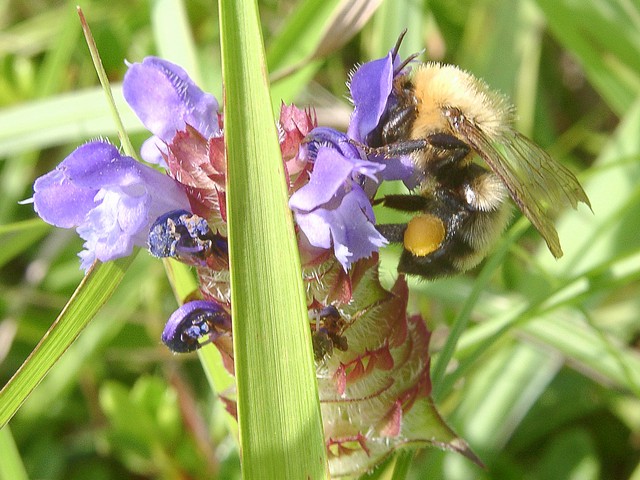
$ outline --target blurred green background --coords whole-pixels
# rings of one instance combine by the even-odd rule
[[[556,262],[536,233],[518,216],[484,269],[459,277],[430,283],[412,282],[412,310],[422,312],[433,332],[434,397],[443,415],[486,464],[484,471],[457,455],[432,449],[417,452],[407,478],[640,479],[640,188],[640,4],[630,0],[567,0],[383,1],[367,23],[321,37],[336,10],[350,3],[364,20],[368,2],[259,1],[276,105],[283,101],[315,106],[320,124],[346,129],[350,110],[345,82],[354,65],[386,54],[403,28],[409,29],[402,51],[405,55],[425,48],[424,58],[458,64],[510,96],[519,109],[518,127],[578,175],[592,201],[593,215],[585,208],[564,213],[557,221],[565,256]],[[116,292],[0,434],[0,479],[168,478],[240,478],[235,441],[228,435],[221,405],[211,393],[196,356],[174,356],[158,341],[165,321],[177,305],[161,263],[140,252]],[[0,283],[0,384],[5,384],[43,336],[82,278],[76,254],[82,246],[75,233],[51,228],[36,218],[31,206],[16,203],[31,196],[33,179],[52,169],[80,143],[99,136],[118,140],[71,2],[0,1]],[[221,96],[218,23],[215,3],[196,0],[104,1],[81,2],[113,86],[120,112],[137,147],[148,135],[118,94],[126,63],[155,53],[183,65],[204,89]],[[380,277],[391,283],[398,251],[385,252]],[[438,364],[437,352],[448,345],[457,347],[448,368]],[[389,212],[378,212],[382,221],[389,221]]]

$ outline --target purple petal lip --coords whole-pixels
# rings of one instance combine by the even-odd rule
[[[342,198],[335,208],[319,208],[307,213],[296,213],[296,221],[312,245],[327,249],[332,246],[336,257],[346,271],[356,261],[362,258],[366,258],[388,243],[384,237],[375,229],[373,211],[368,197],[361,188],[356,186]]]
[[[338,151],[327,147],[320,147],[316,158],[313,172],[308,183],[292,195],[290,202],[291,208],[307,211],[311,210],[330,201],[351,177],[354,167],[354,162],[340,154]]]
[[[146,246],[148,231],[154,220],[164,212],[181,208],[190,208],[187,196],[181,186],[168,176],[119,153],[118,149],[105,141],[94,141],[78,147],[54,170],[37,179],[34,184],[34,209],[45,222],[64,228],[74,228],[85,241],[81,267],[86,270],[96,259],[104,262],[130,255],[134,246]]]

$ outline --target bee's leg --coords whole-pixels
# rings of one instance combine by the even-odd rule
[[[374,205],[378,204],[382,204],[386,207],[401,211],[410,212],[427,211],[431,203],[433,203],[430,199],[423,196],[415,195],[407,195],[398,194],[394,195],[388,195],[374,201]]]
[[[464,151],[466,155],[469,150],[469,146],[464,142],[458,138],[452,135],[444,133],[436,133],[428,136],[426,138],[431,146],[439,149],[451,151]]]
[[[404,244],[404,235],[408,225],[406,224],[379,224],[375,226],[379,233],[381,234],[391,243]]]
[[[428,280],[432,280],[440,277],[444,277],[460,273],[460,269],[456,267],[447,253],[446,249],[441,249],[427,256],[423,257],[412,255],[409,251],[405,250],[402,252],[398,266],[398,273],[416,275]]]
[[[386,157],[395,157],[408,155],[428,149],[433,149],[449,153],[440,161],[442,165],[449,163],[455,163],[463,159],[470,152],[470,147],[461,140],[454,136],[442,133],[438,133],[430,135],[426,138],[403,140],[391,143],[378,147],[371,147],[354,141],[350,142],[362,149],[368,155],[378,155]]]
[[[470,153],[470,147],[458,138],[448,134],[442,133],[437,133],[427,137],[431,148],[431,153],[429,163],[431,169],[436,171],[441,170],[445,167],[457,164],[465,158]]]
[[[417,151],[423,150],[429,146],[429,142],[425,139],[418,139],[414,140],[405,140],[387,144],[379,147],[372,147],[352,140],[351,143],[360,148],[368,155],[376,155],[389,158],[394,157],[409,155]]]

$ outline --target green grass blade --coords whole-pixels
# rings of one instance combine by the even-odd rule
[[[310,56],[317,48],[323,31],[323,27],[339,3],[339,0],[332,0],[320,2],[313,0],[307,0],[300,3],[293,14],[287,20],[279,34],[269,46],[267,58],[270,69],[274,71],[287,65],[294,64]]]
[[[300,3],[292,13],[288,15],[279,33],[269,46],[267,53],[267,61],[273,82],[272,95],[275,107],[281,102],[290,103],[296,99],[299,93],[305,89],[323,63],[319,59],[336,50],[350,39],[362,26],[379,6],[380,0],[329,0],[320,2],[315,0],[307,0]]]
[[[95,87],[71,93],[67,93],[9,108],[0,111],[0,158],[30,150],[34,150],[67,143],[79,143],[96,136],[117,134],[117,129],[114,124],[111,110],[105,99],[103,88]],[[125,130],[130,133],[143,130],[143,126],[126,103],[122,95],[122,88],[120,84],[112,86],[116,108],[121,114]],[[92,106],[88,110],[87,105]]]
[[[0,450],[2,453],[2,462],[0,462],[0,480],[27,480],[28,478],[24,465],[21,459],[16,445],[9,427],[7,426],[0,428]]]
[[[600,170],[584,182],[585,189],[591,200],[593,214],[586,208],[562,216],[557,223],[557,230],[563,242],[564,256],[561,262],[556,261],[544,252],[538,254],[537,262],[547,271],[557,275],[570,276],[596,268],[610,262],[622,253],[637,251],[640,247],[640,241],[634,226],[640,212],[639,192],[637,179],[640,175],[640,138],[637,133],[640,129],[640,100],[628,106],[627,112],[609,141],[605,144],[595,164]],[[616,192],[612,196],[612,187]]]
[[[89,26],[79,5],[77,8],[86,42],[88,46],[94,66],[112,115],[124,153],[132,157],[137,158],[137,156],[125,129],[114,99],[113,94],[107,74],[102,63],[101,57]]]
[[[640,46],[640,38],[637,34],[640,11],[637,6],[623,0],[594,0],[587,2],[536,0],[543,11],[549,27],[561,45],[568,49],[577,58],[593,86],[615,112],[622,115],[637,97],[640,90],[640,60],[637,53]]]
[[[575,316],[567,314],[559,316],[556,312],[553,316],[549,315],[528,323],[522,329],[536,340],[551,346],[561,352],[575,363],[607,383],[627,389],[637,396],[640,392],[640,355],[632,349],[619,347],[610,339]]]
[[[104,264],[98,263],[88,272],[52,326],[21,367],[0,392],[0,429],[4,426],[11,418],[33,390],[40,382],[111,295],[121,280],[134,255]]]
[[[228,159],[227,192],[235,366],[238,394],[238,411],[243,479],[323,478],[326,470],[325,452],[313,359],[301,278],[301,270],[291,215],[287,203],[287,191],[266,76],[266,66],[256,5],[252,2],[221,0],[219,4],[223,73],[225,85],[225,135]]]
[[[202,80],[193,36],[189,25],[184,2],[180,0],[158,0],[153,2],[152,11],[153,28],[155,44],[162,58],[175,62],[185,69],[196,83],[200,85]]]
[[[475,307],[482,292],[486,287],[490,278],[503,261],[508,252],[508,248],[511,242],[503,242],[502,249],[490,257],[475,281],[472,289],[469,295],[466,299],[463,307],[454,324],[443,348],[436,357],[436,361],[432,371],[431,377],[433,385],[433,398],[437,400],[442,393],[443,383],[447,366],[454,355],[458,341],[468,327],[472,312]],[[522,222],[510,230],[508,237],[512,241],[523,233],[527,225]]]

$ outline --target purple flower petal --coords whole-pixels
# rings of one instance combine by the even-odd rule
[[[292,195],[289,203],[291,208],[308,211],[312,210],[317,207],[330,201],[335,194],[341,189],[350,178],[354,168],[354,163],[332,148],[321,147],[318,151],[314,166],[309,182]]]
[[[167,167],[164,157],[167,151],[167,142],[165,142],[158,137],[154,135],[143,142],[140,149],[140,157],[150,164],[158,165],[166,169]]]
[[[360,151],[345,134],[326,127],[321,127],[313,130],[307,137],[307,146],[310,156],[314,161],[309,181],[291,196],[290,206],[294,212],[297,224],[312,246],[326,249],[333,248],[336,257],[346,269],[358,259],[368,257],[387,241],[375,229],[375,219],[369,198],[374,195],[381,176],[387,165],[387,159],[375,159],[381,161],[376,162],[363,158]]]
[[[386,57],[366,63],[357,69],[350,82],[350,93],[355,106],[348,130],[348,136],[364,144],[367,135],[377,126],[385,110],[393,85],[394,62],[390,52]]]
[[[372,132],[378,132],[379,125],[386,112],[396,101],[393,85],[397,78],[408,73],[408,65],[399,70],[402,61],[392,50],[387,56],[364,64],[358,68],[351,78],[350,87],[354,108],[348,131],[348,135],[358,142],[368,144]],[[413,189],[420,183],[421,177],[410,157],[406,156],[391,158],[368,156],[369,161],[384,163],[386,167],[378,177],[378,181],[402,180],[409,189]],[[375,185],[368,184],[364,187],[367,193],[375,192]]]
[[[40,217],[48,223],[65,228],[77,227],[78,233],[85,241],[81,267],[86,270],[96,259],[103,262],[130,255],[134,246],[145,246],[150,226],[164,212],[181,208],[190,208],[187,196],[180,185],[169,177],[126,156],[122,156],[114,146],[102,141],[94,141],[77,148],[53,171],[37,179],[34,184],[34,208]]]
[[[318,208],[308,213],[296,213],[296,221],[312,245],[322,248],[329,248],[333,245],[335,256],[346,271],[357,260],[368,257],[388,242],[375,228],[373,211],[368,197],[360,187],[355,186],[352,190],[346,194],[335,208]]]
[[[156,57],[146,57],[142,63],[134,63],[130,65],[123,82],[123,93],[125,98],[147,129],[153,133],[157,138],[151,141],[151,145],[146,145],[142,153],[143,159],[156,164],[162,157],[154,147],[170,142],[178,131],[184,130],[187,124],[195,128],[206,139],[220,135],[217,113],[218,103],[213,95],[203,92],[180,66]]]
[[[326,218],[329,210],[325,209],[317,209],[310,212],[294,212],[296,222],[301,230],[305,235],[312,246],[329,250],[332,246],[331,239],[331,225]]]
[[[34,209],[45,222],[63,228],[72,228],[81,223],[90,209],[95,205],[92,199],[96,196],[94,191],[78,188],[65,178],[64,173],[58,169],[56,169],[43,176],[38,178],[34,184],[34,195],[33,199]]]

